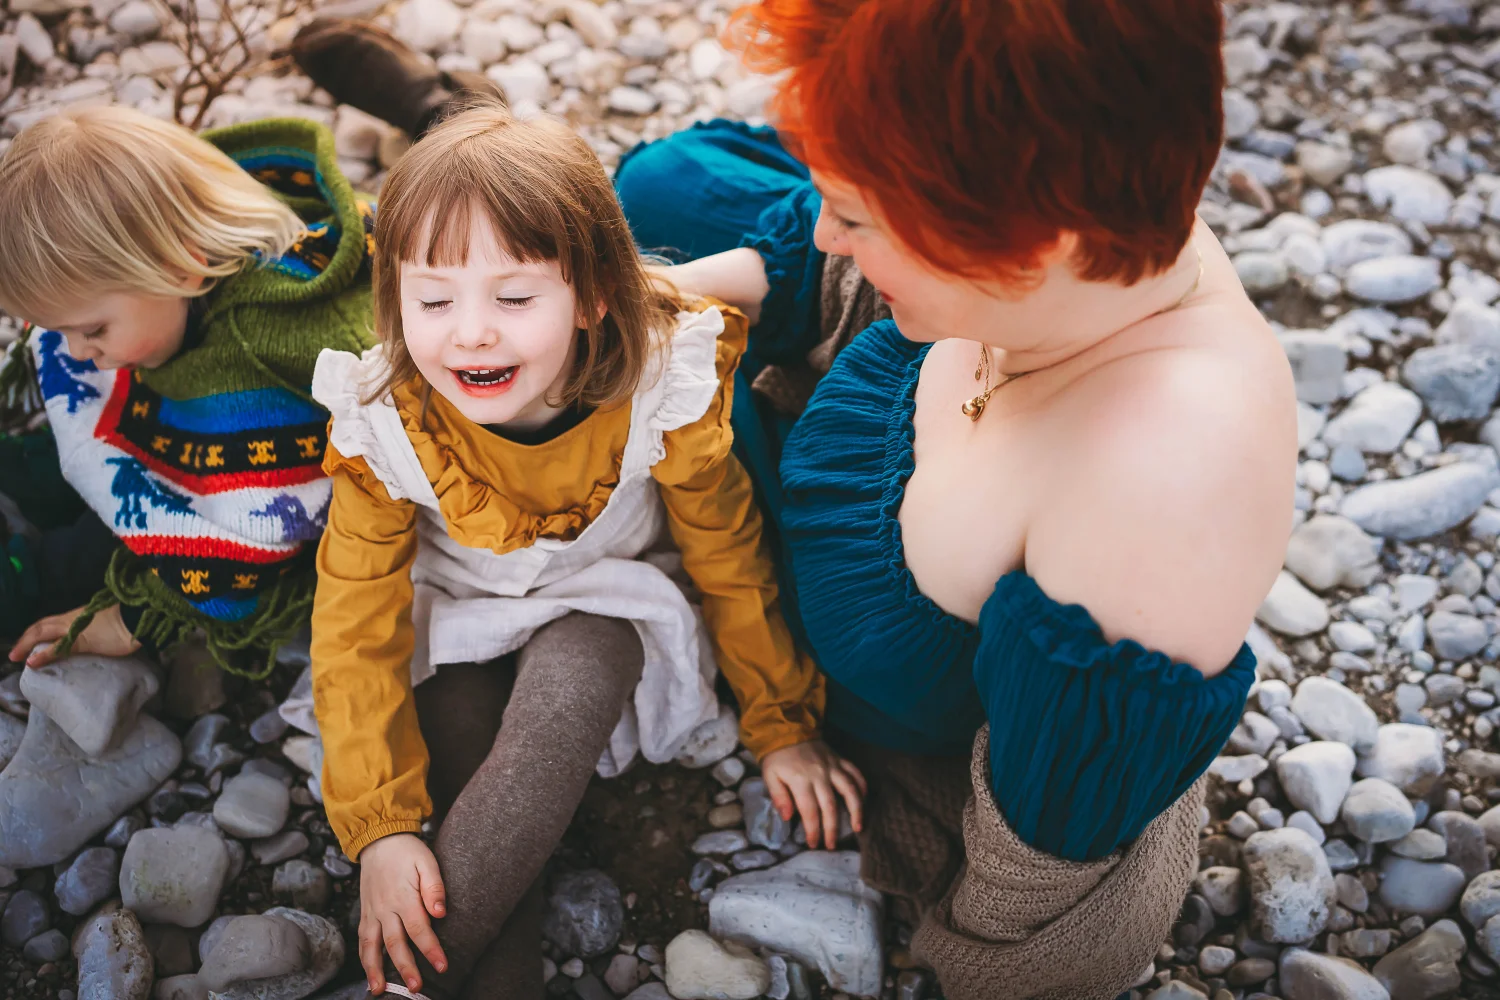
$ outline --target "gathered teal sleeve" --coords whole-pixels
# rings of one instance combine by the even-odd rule
[[[770,289],[762,301],[760,316],[751,334],[750,352],[759,364],[790,364],[803,360],[821,337],[821,295],[824,254],[815,247],[812,236],[821,209],[822,197],[809,181],[803,183],[763,211],[754,232],[743,237],[740,246],[753,248],[762,256]]]
[[[1255,673],[1255,655],[1244,645],[1225,670],[1207,679],[1198,670],[1130,640],[1108,643],[1090,614],[1080,606],[1059,604],[1046,595],[1029,575],[1018,571],[1003,577],[981,612],[974,678],[990,724],[990,777],[996,804],[1019,837],[1037,849],[1074,862],[1099,859],[1130,843],[1197,780],[1224,745],[1239,719]]]

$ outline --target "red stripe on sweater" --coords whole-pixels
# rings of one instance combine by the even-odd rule
[[[200,496],[232,492],[243,489],[262,487],[272,488],[298,485],[324,478],[320,459],[310,464],[253,472],[200,475],[191,474],[161,462],[154,455],[118,433],[118,425],[128,398],[132,375],[130,369],[118,369],[115,386],[96,426],[95,437],[133,456],[155,474]]]
[[[252,564],[267,565],[287,560],[298,554],[302,546],[286,550],[272,550],[253,547],[238,543],[206,537],[191,537],[148,535],[125,535],[121,539],[133,553],[142,556],[156,555],[211,558]]]

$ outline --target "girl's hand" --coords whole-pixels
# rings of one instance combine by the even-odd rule
[[[88,653],[106,656],[127,656],[141,648],[124,623],[119,605],[112,605],[96,614],[90,623],[78,636],[72,647],[71,654]],[[39,668],[56,660],[55,643],[66,634],[73,621],[83,611],[81,607],[73,610],[41,619],[29,627],[11,649],[8,655],[11,662],[17,662],[25,658],[27,667]],[[33,648],[43,643],[50,644],[40,649]]]
[[[774,750],[761,761],[762,774],[773,804],[784,820],[790,821],[794,812],[801,813],[809,848],[817,848],[821,836],[827,849],[834,850],[838,836],[838,805],[835,792],[842,797],[848,808],[853,829],[857,832],[862,830],[862,798],[866,791],[866,780],[855,765],[839,756],[822,739]]]
[[[406,939],[408,935],[436,971],[446,970],[446,957],[427,917],[442,918],[445,914],[445,892],[436,858],[424,842],[414,834],[394,834],[382,838],[367,846],[360,854],[361,876],[361,918],[358,936],[359,955],[372,995],[382,994],[386,984],[382,960],[381,942],[410,991],[420,991],[422,981]]]

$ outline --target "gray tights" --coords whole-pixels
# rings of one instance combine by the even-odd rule
[[[539,1000],[543,995],[539,929],[542,913],[541,871],[567,827],[641,673],[644,653],[633,625],[626,621],[574,612],[541,628],[520,652],[492,664],[447,664],[415,691],[418,714],[431,761],[428,784],[439,828],[435,850],[447,893],[447,916],[433,923],[450,965],[440,976],[417,954],[426,994],[440,1000]]]

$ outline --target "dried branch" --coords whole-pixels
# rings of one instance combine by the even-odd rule
[[[173,114],[175,121],[194,129],[200,128],[213,101],[224,93],[233,79],[251,73],[267,60],[270,47],[266,34],[271,26],[311,6],[308,0],[154,0],[164,15],[164,32],[184,55],[186,68],[173,92]],[[214,5],[218,17],[203,17],[202,6]]]

